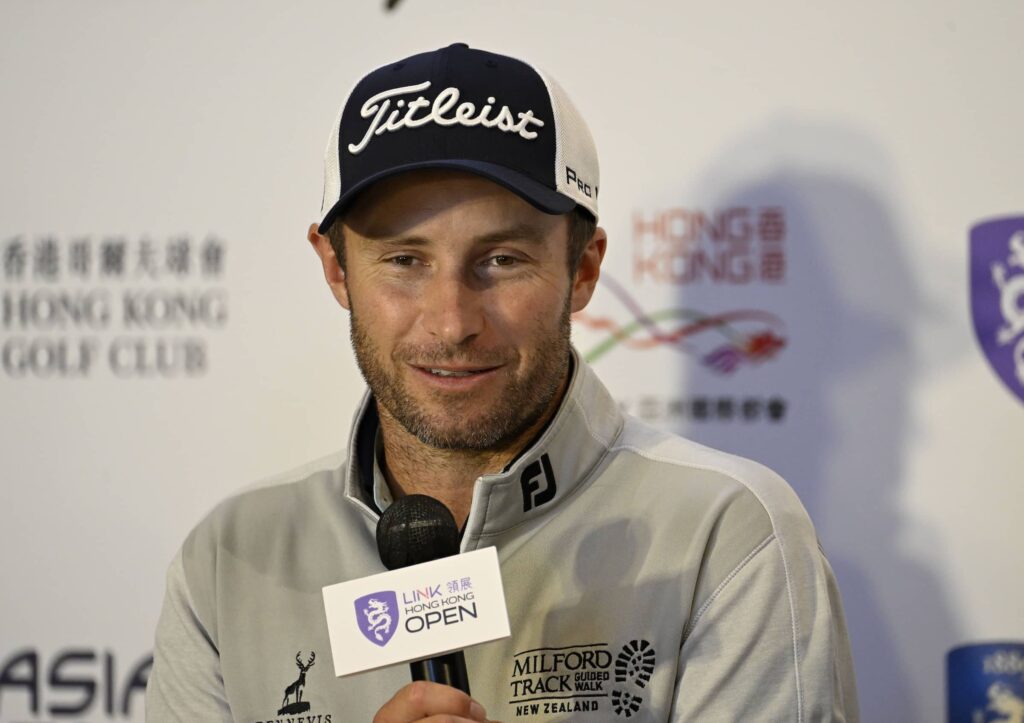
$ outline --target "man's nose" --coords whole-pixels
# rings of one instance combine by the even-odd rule
[[[460,344],[483,332],[485,322],[483,290],[474,287],[473,280],[458,272],[439,273],[427,284],[423,299],[422,319],[425,330],[433,336],[451,345]]]

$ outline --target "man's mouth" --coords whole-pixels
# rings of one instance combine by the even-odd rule
[[[492,371],[498,367],[486,367],[466,369],[437,368],[435,367],[418,367],[422,370],[439,377],[468,377],[483,374]]]

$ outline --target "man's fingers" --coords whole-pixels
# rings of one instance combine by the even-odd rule
[[[449,686],[425,681],[417,681],[403,687],[378,712],[374,719],[374,723],[409,723],[426,719],[434,723],[465,721],[475,721],[482,723],[487,720],[485,710],[479,703],[463,692]]]

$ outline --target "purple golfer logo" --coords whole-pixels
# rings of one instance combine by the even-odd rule
[[[1024,402],[1024,216],[983,222],[973,227],[970,233],[971,260],[970,287],[972,316],[976,335],[981,346],[994,370],[1008,388]]]
[[[371,642],[382,647],[390,641],[397,627],[399,616],[397,600],[397,594],[393,591],[382,591],[363,596],[355,601],[357,624],[363,635]]]

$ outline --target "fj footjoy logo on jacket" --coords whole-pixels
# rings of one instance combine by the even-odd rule
[[[392,638],[397,628],[399,614],[397,596],[394,591],[381,591],[358,598],[355,602],[355,609],[360,631],[370,642],[382,647],[386,645]]]
[[[290,716],[283,718],[272,718],[255,722],[260,723],[332,723],[332,713],[318,714],[311,711],[311,705],[309,701],[305,700],[306,674],[315,664],[316,656],[315,651],[311,651],[309,656],[303,663],[302,651],[298,651],[295,657],[295,664],[299,670],[298,677],[284,688],[283,697],[280,707],[277,712],[278,716]],[[293,718],[291,716],[302,716]]]
[[[375,137],[392,132],[420,127],[432,123],[442,126],[462,125],[467,127],[480,126],[507,133],[513,133],[526,140],[534,140],[539,134],[530,127],[540,128],[545,125],[543,120],[536,118],[532,110],[514,113],[506,104],[495,110],[496,98],[488,95],[485,104],[478,109],[474,103],[467,101],[460,103],[460,90],[453,86],[442,90],[432,101],[421,95],[412,100],[398,97],[411,95],[429,89],[432,84],[428,81],[419,84],[389,89],[376,94],[367,99],[360,108],[360,117],[372,119],[360,142],[348,145],[348,150],[353,156],[361,153]]]
[[[533,508],[538,507],[554,499],[557,491],[557,486],[549,455],[545,453],[537,460],[526,466],[521,475],[520,479],[523,496],[523,512],[527,512]]]
[[[646,688],[654,672],[657,660],[655,650],[647,640],[634,639],[619,648],[603,643],[535,648],[514,654],[510,679],[510,703],[517,718],[567,713],[594,713],[593,720],[607,720],[609,708],[619,718],[633,718],[644,706]]]

